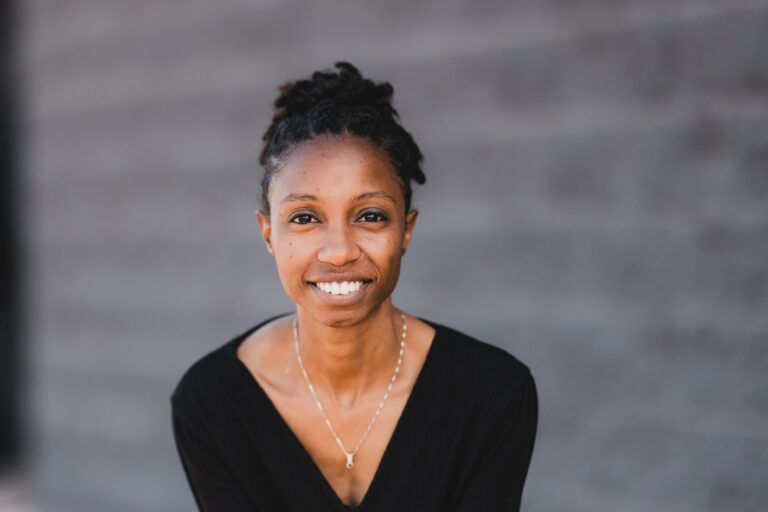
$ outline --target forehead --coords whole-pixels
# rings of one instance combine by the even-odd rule
[[[280,201],[289,194],[310,194],[337,200],[358,195],[365,192],[384,191],[394,196],[399,201],[403,200],[401,187],[395,171],[387,159],[382,153],[365,141],[350,137],[321,137],[310,141],[304,142],[287,157],[280,171],[275,175],[272,185],[273,200]]]

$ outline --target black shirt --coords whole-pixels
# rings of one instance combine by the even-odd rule
[[[437,331],[431,346],[364,499],[356,508],[343,503],[251,373],[236,355],[237,346],[252,332],[281,314],[256,325],[195,362],[182,377],[171,398],[174,435],[181,461],[199,509],[206,512],[277,511],[389,512],[426,511],[517,511],[533,450],[538,418],[538,404],[535,382],[527,366],[506,351],[442,325],[422,319]]]

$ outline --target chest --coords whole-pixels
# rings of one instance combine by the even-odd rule
[[[347,452],[354,452],[364,434],[368,431],[353,459],[352,469],[346,467],[347,458],[339,446],[333,432],[328,427],[316,403],[309,396],[305,399],[283,395],[278,391],[265,386],[264,390],[285,422],[340,500],[349,505],[357,505],[363,500],[372,482],[407,401],[407,395],[390,394],[370,430],[368,428],[381,400],[381,397],[356,404],[351,410],[339,410],[324,402],[323,406],[336,434]]]

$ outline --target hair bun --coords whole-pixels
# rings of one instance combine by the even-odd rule
[[[363,77],[356,67],[348,62],[342,61],[334,63],[337,70],[316,71],[312,74],[311,79],[285,83],[279,87],[280,94],[274,103],[275,111],[274,121],[278,121],[286,117],[298,114],[304,114],[320,103],[330,102],[342,107],[370,107],[387,117],[398,116],[392,105],[393,88],[388,82],[376,84],[369,79]]]
[[[412,137],[400,124],[398,114],[392,105],[393,86],[386,82],[376,83],[365,77],[350,62],[335,62],[335,69],[316,70],[309,78],[284,83],[279,88],[279,94],[275,101],[272,122],[262,137],[264,143],[259,158],[259,163],[265,167],[261,183],[263,212],[270,213],[269,191],[271,180],[283,165],[286,156],[303,142],[327,135],[339,137],[344,136],[360,139],[385,154],[403,189],[406,211],[410,211],[412,193],[411,182],[423,184],[426,178],[421,167],[423,157],[420,149]]]

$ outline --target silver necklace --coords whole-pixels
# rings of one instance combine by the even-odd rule
[[[298,326],[298,317],[294,316],[293,325],[294,343],[297,360],[310,391],[323,417],[326,424],[334,436],[338,445],[346,457],[346,469],[353,469],[353,458],[357,453],[379,415],[397,377],[400,369],[404,353],[407,326],[404,314],[400,313],[403,325],[398,360],[394,372],[384,395],[377,409],[366,430],[358,442],[353,451],[346,450],[325,412],[322,405],[317,396],[314,388],[304,367],[300,353],[299,347]]]

